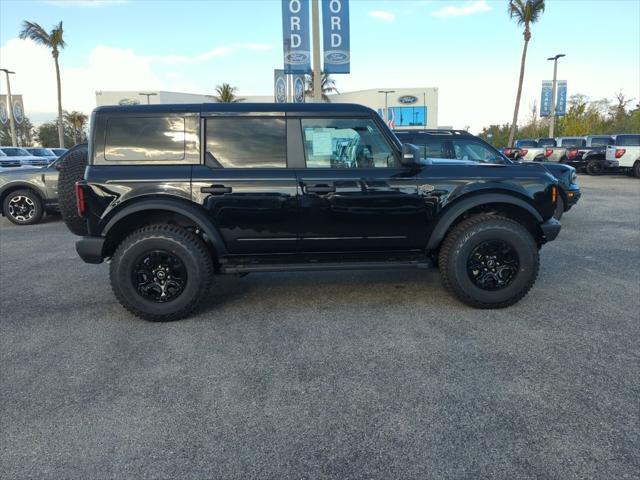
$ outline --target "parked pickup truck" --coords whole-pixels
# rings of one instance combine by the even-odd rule
[[[572,166],[578,170],[584,171],[590,175],[598,175],[608,170],[617,169],[618,165],[618,160],[606,160],[606,147],[613,144],[614,140],[611,136],[605,135],[586,136],[585,145],[568,149],[566,163]]]
[[[618,161],[620,170],[635,177],[640,178],[640,134],[622,134],[613,136],[614,144],[606,148],[606,161]]]

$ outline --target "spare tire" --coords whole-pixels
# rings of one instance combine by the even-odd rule
[[[86,222],[83,218],[78,215],[75,188],[75,183],[83,179],[85,170],[87,165],[88,151],[86,145],[79,145],[67,152],[61,157],[56,165],[59,171],[58,186],[59,208],[63,219],[66,225],[71,232],[77,235],[83,236],[88,234]]]

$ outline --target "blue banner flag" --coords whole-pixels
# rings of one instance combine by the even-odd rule
[[[286,103],[287,99],[287,85],[286,78],[284,70],[274,70],[274,99],[275,103]]]
[[[567,81],[557,81],[557,89],[556,112],[556,116],[562,116],[566,115],[567,93]]]
[[[349,17],[349,5],[348,0],[322,0],[323,33],[324,63],[324,72],[337,74],[350,73],[350,40]]]
[[[305,103],[305,75],[294,75],[292,85],[293,91],[292,95],[293,99],[293,103]]]
[[[310,32],[309,7],[309,0],[282,0],[283,34],[283,43],[284,67],[285,73],[311,73]]]
[[[549,116],[551,112],[552,96],[553,96],[552,89],[552,81],[543,81],[542,84],[541,100],[540,105],[540,116],[543,117]]]

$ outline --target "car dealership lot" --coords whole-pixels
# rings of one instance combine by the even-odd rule
[[[498,311],[469,309],[444,292],[437,271],[286,273],[216,278],[216,294],[201,313],[187,320],[166,324],[148,323],[126,314],[113,297],[108,282],[108,265],[84,265],[74,252],[74,238],[56,216],[38,225],[20,228],[0,219],[0,468],[3,478],[180,478],[434,478],[443,477],[632,478],[640,469],[639,395],[640,391],[640,180],[623,176],[581,177],[583,199],[564,218],[560,238],[542,248],[540,278],[526,299],[513,307]]]

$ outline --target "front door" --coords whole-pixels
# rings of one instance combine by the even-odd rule
[[[418,193],[415,172],[400,165],[397,151],[382,134],[378,126],[371,118],[301,118],[300,123],[305,167],[297,170],[300,193],[300,247],[302,251],[358,251],[403,250],[424,247],[426,236],[426,212]]]
[[[203,205],[221,234],[229,252],[235,254],[268,253],[287,252],[296,249],[298,212],[297,183],[294,169],[287,169],[286,142],[286,125],[284,117],[264,116],[238,116],[230,117],[214,116],[205,119],[204,164],[193,167],[192,182],[192,193],[194,200]]]

